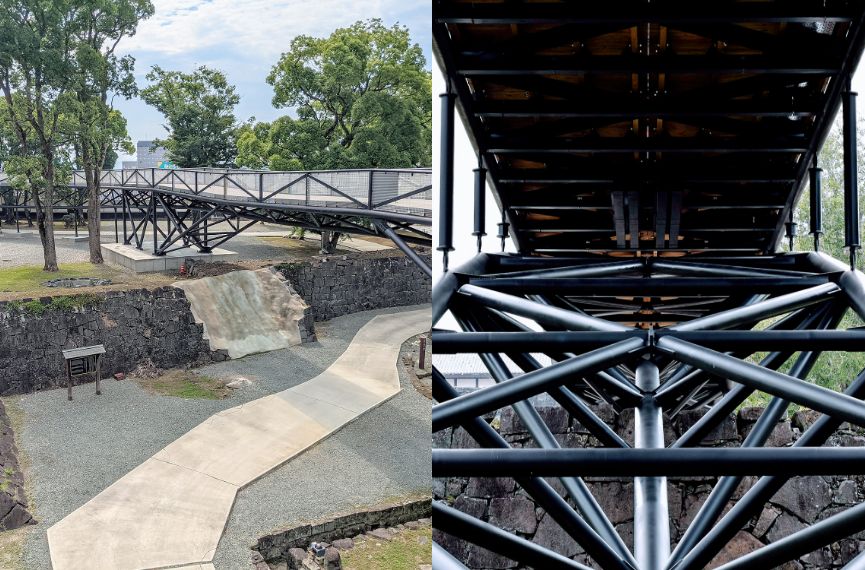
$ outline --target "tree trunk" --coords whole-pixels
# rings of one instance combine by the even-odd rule
[[[43,271],[54,272],[59,271],[56,252],[56,245],[53,226],[54,218],[53,204],[54,200],[54,176],[53,153],[50,153],[50,158],[46,155],[47,163],[45,171],[45,178],[46,184],[44,200],[39,199],[38,192],[34,192],[37,208],[37,225],[43,248],[44,260]]]
[[[91,264],[100,264],[104,263],[101,251],[101,218],[100,195],[100,185],[99,178],[102,170],[87,150],[82,151],[88,197],[87,213],[88,239]]]
[[[339,240],[341,236],[341,232],[321,231],[321,242],[320,253],[325,254],[330,254],[334,253]]]

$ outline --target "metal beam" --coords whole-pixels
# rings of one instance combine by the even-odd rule
[[[833,57],[799,57],[793,58],[773,56],[717,56],[709,58],[702,55],[693,56],[687,55],[646,57],[642,54],[618,56],[540,56],[536,55],[498,59],[486,57],[461,57],[456,63],[455,73],[468,76],[539,75],[623,74],[644,73],[736,74],[748,73],[765,74],[832,76],[841,70],[841,59]]]
[[[808,406],[813,409],[850,422],[856,425],[865,426],[865,404],[858,400],[778,372],[772,371],[727,355],[670,337],[666,337],[658,340],[657,347],[680,361],[696,366],[713,374],[728,378],[755,389]]]
[[[840,22],[850,21],[852,12],[840,8],[836,5],[826,6],[821,2],[793,0],[765,5],[761,3],[729,3],[720,8],[708,10],[702,5],[680,0],[667,2],[661,5],[652,5],[617,0],[600,4],[543,4],[533,5],[515,4],[511,5],[458,3],[436,5],[433,18],[436,23],[481,25],[500,24],[546,24],[551,25],[574,24],[619,24],[622,29],[652,22],[717,24],[725,22],[734,23],[810,23],[815,21]]]
[[[551,450],[531,449],[495,450],[491,449],[434,449],[432,459],[432,477],[513,477],[530,476],[549,477],[568,476],[591,477],[706,477],[760,475],[782,476],[833,475],[860,475],[865,457],[865,448],[803,447],[784,448],[710,448],[632,449],[592,448]]]
[[[463,513],[438,501],[433,501],[433,526],[478,545],[539,568],[590,570],[587,566],[578,563],[548,549]]]
[[[644,341],[637,339],[630,339],[567,360],[475,392],[466,394],[448,402],[434,406],[432,414],[432,430],[438,431],[459,423],[473,416],[478,416],[545,391],[554,386],[562,386],[572,377],[597,372],[625,359],[630,355],[644,348]]]

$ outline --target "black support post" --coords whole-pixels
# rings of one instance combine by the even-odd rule
[[[454,170],[454,125],[455,95],[448,86],[447,92],[440,95],[441,107],[441,114],[440,119],[441,127],[439,163],[439,233],[437,250],[443,252],[443,265],[445,273],[448,268],[448,253],[453,250],[453,192]]]
[[[844,197],[845,219],[845,245],[849,250],[851,269],[855,268],[857,252],[860,247],[859,213],[857,169],[856,110],[856,97],[857,93],[852,91],[848,76],[846,88],[842,95],[843,103],[843,136],[844,158]]]
[[[475,175],[474,198],[474,227],[472,235],[476,236],[477,240],[477,250],[479,254],[482,247],[482,237],[486,235],[485,228],[485,214],[486,170],[483,166],[483,155],[479,154],[478,166],[474,171]]]
[[[810,232],[813,236],[814,242],[814,250],[819,252],[820,242],[820,238],[823,234],[822,219],[822,194],[821,181],[822,169],[817,166],[817,157],[815,153],[813,165],[809,170],[810,180]]]

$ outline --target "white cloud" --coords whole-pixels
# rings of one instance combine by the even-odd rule
[[[169,57],[195,51],[214,50],[263,58],[272,63],[287,49],[291,38],[301,34],[324,36],[338,28],[369,17],[381,17],[387,24],[429,5],[428,0],[356,0],[349,2],[342,0],[290,0],[282,2],[271,0],[155,0],[156,15],[141,23],[137,35],[123,42],[124,50],[131,53],[141,50],[159,53]],[[427,35],[430,26],[428,18],[425,22],[400,22],[411,27],[414,36]]]

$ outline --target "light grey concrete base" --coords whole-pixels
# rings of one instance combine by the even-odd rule
[[[102,244],[102,254],[106,263],[122,266],[137,273],[157,272],[179,270],[180,266],[186,258],[191,258],[197,261],[208,262],[220,261],[224,262],[235,261],[238,257],[237,253],[216,247],[211,253],[201,253],[191,248],[186,248],[171,252],[163,256],[156,256],[146,250],[140,250],[131,245],[117,244]]]

